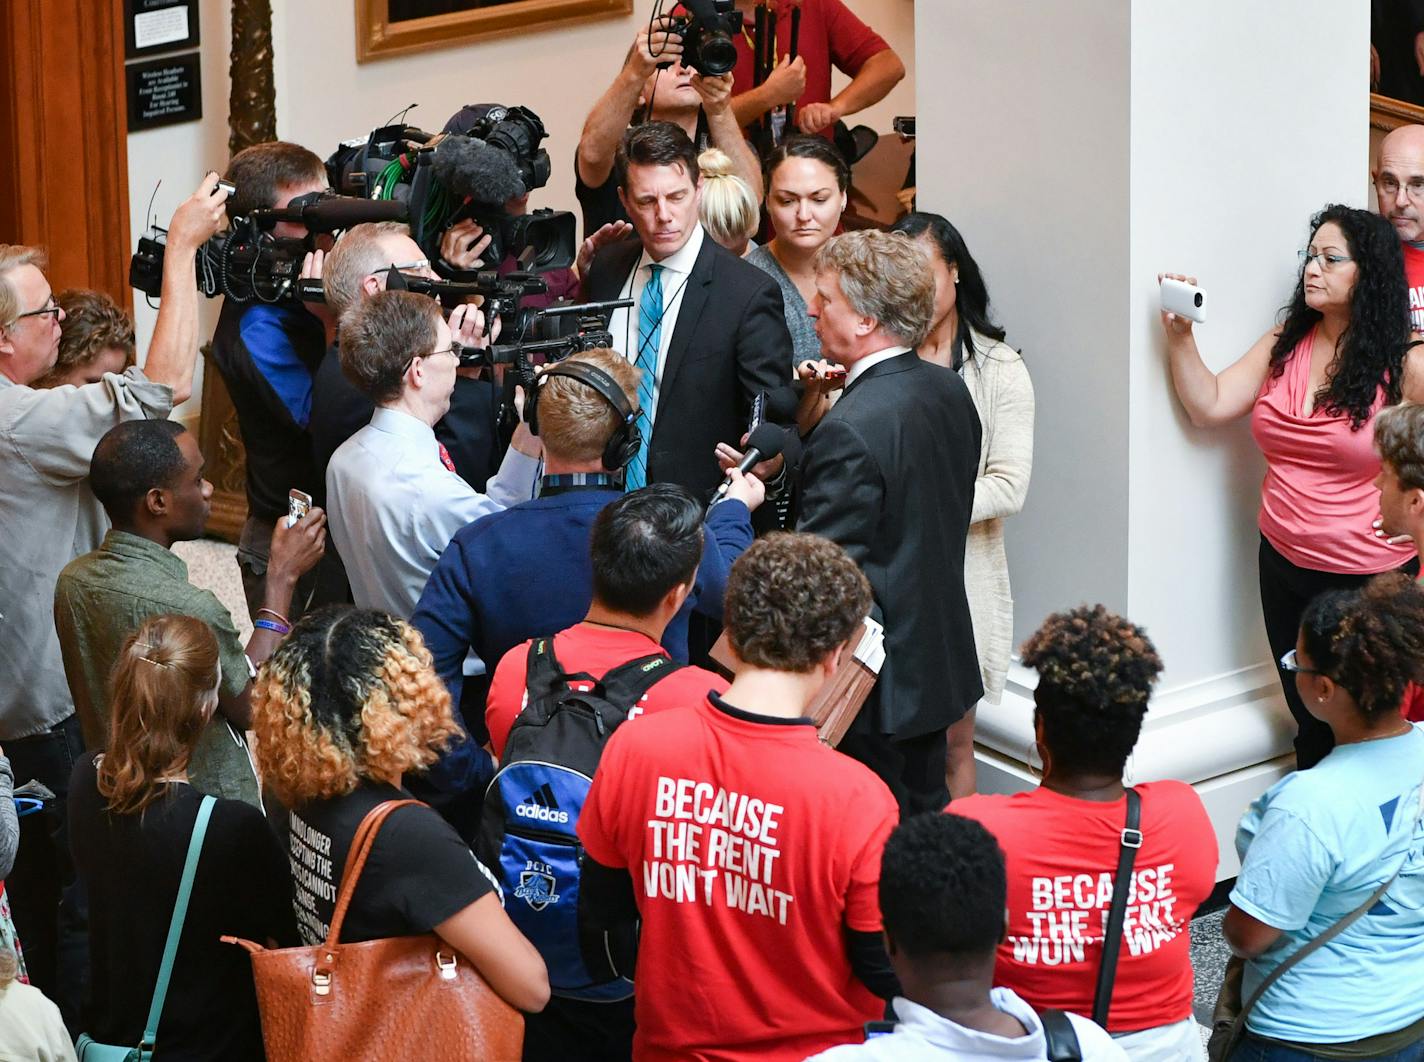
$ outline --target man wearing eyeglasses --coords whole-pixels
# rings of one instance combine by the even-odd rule
[[[1377,165],[1372,173],[1380,213],[1391,222],[1402,243],[1409,294],[1411,325],[1415,331],[1424,331],[1424,125],[1404,125],[1390,132],[1380,143]]]
[[[411,615],[431,570],[456,531],[480,517],[533,497],[541,446],[521,423],[497,475],[489,481],[487,494],[478,492],[458,475],[432,427],[447,413],[455,384],[461,347],[482,345],[483,315],[469,303],[456,308],[449,323],[442,319],[439,304],[427,296],[401,291],[376,292],[347,310],[342,319],[340,353],[343,372],[376,406],[369,424],[341,445],[332,456],[325,478],[330,535],[345,563],[354,601],[359,607],[379,608],[405,619]]]
[[[212,352],[235,409],[245,452],[247,519],[240,536],[237,556],[249,609],[254,616],[264,601],[271,528],[288,510],[290,489],[319,494],[320,479],[315,472],[307,428],[312,394],[312,378],[328,343],[328,322],[324,314],[298,303],[225,300],[213,338]],[[233,157],[224,176],[237,187],[227,209],[230,217],[241,217],[258,208],[286,206],[299,197],[328,189],[324,162],[310,150],[290,142],[274,141],[248,147]],[[320,566],[305,576],[293,596],[291,619],[295,620],[311,606],[336,599],[339,588],[327,584],[328,567]],[[301,223],[281,221],[272,228],[275,237],[307,239],[310,233]],[[330,246],[324,236],[320,245],[309,239],[310,246]]]
[[[36,389],[31,386],[55,364],[63,316],[43,271],[45,256],[39,248],[0,244],[0,466],[0,528],[4,528],[5,548],[0,553],[0,743],[11,761],[17,785],[35,778],[56,793],[55,815],[27,817],[18,861],[6,884],[34,983],[64,1006],[74,1003],[72,987],[58,985],[58,912],[61,890],[72,878],[64,832],[64,809],[70,771],[83,746],[54,626],[53,601],[57,576],[66,563],[98,546],[109,523],[88,485],[89,461],[100,438],[119,422],[167,418],[172,407],[190,397],[198,342],[198,298],[195,275],[196,249],[222,226],[225,193],[217,189],[217,174],[210,174],[174,214],[168,232],[161,305],[145,364],[86,385]]]
[[[327,309],[337,321],[351,306],[386,288],[390,268],[407,275],[435,278],[436,274],[402,222],[381,222],[356,225],[342,235],[323,262],[322,280]],[[447,447],[458,474],[478,491],[497,470],[502,453],[492,419],[492,383],[476,378],[476,368],[459,369],[449,411],[434,427],[436,438]],[[335,450],[371,420],[374,404],[342,374],[338,341],[331,342],[314,376],[309,424],[319,484],[324,489],[325,471]]]

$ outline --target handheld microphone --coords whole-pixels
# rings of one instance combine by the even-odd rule
[[[744,455],[737,467],[742,474],[748,473],[756,464],[780,455],[786,440],[786,430],[773,423],[763,423],[756,427],[749,437]],[[730,472],[713,496],[709,508],[724,499],[732,483]]]

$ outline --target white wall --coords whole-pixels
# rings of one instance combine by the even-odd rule
[[[490,102],[527,105],[541,117],[551,136],[545,143],[554,165],[549,185],[535,195],[535,205],[576,210],[572,161],[579,133],[591,105],[611,81],[639,27],[645,25],[653,0],[636,0],[632,16],[356,64],[352,0],[291,0],[274,5],[278,134],[327,155],[340,140],[366,133],[412,102],[419,103],[406,120],[424,129],[438,130],[455,110],[467,103]],[[908,76],[885,101],[856,119],[886,132],[894,115],[913,113],[914,0],[846,0],[851,8],[885,37],[906,62]]]
[[[1212,369],[1225,368],[1271,327],[1293,288],[1311,214],[1329,201],[1366,206],[1368,142],[1367,11],[1352,18],[1335,0],[1273,0],[1269,3],[1202,0],[1188,6],[1133,0],[1132,52],[1130,281],[1124,292],[1128,302],[1132,423],[1129,491],[1130,603],[1133,617],[1152,630],[1166,657],[1163,691],[1269,659],[1258,607],[1256,515],[1264,466],[1244,420],[1225,429],[1192,429],[1172,391],[1158,314],[1156,272],[1167,270],[1196,275],[1211,299],[1208,321],[1196,329],[1199,347]]]
[[[223,170],[227,155],[229,78],[230,4],[225,0],[200,0],[199,9],[203,120],[132,133],[127,142],[131,241],[135,246],[156,215],[158,224],[166,228],[174,210],[197,186],[208,170]],[[157,313],[156,308],[148,306],[142,293],[134,292],[134,314],[140,359],[146,354]],[[200,335],[205,342],[215,330],[219,301],[202,300]],[[193,399],[178,408],[177,418],[197,416],[202,368],[200,360]]]

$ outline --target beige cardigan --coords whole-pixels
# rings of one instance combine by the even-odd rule
[[[984,700],[992,704],[1000,703],[1013,642],[1013,606],[1003,535],[1003,518],[1021,511],[1029,486],[1033,444],[1034,393],[1023,358],[1007,345],[972,332],[976,353],[960,368],[982,422],[982,446],[965,557],[965,583],[985,692]]]

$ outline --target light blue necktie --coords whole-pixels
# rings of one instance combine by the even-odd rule
[[[631,491],[646,486],[648,453],[652,432],[653,407],[660,346],[663,311],[663,294],[660,274],[664,268],[656,263],[648,267],[651,275],[643,289],[639,304],[638,346],[634,362],[642,371],[638,392],[639,413],[637,421],[642,438],[638,452],[628,464],[625,475],[625,489]]]

